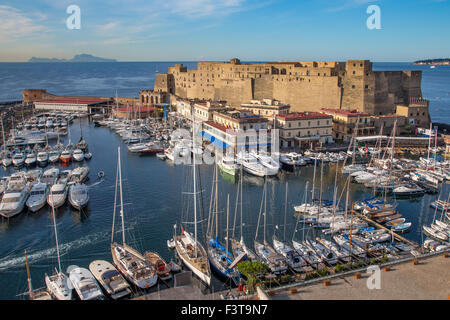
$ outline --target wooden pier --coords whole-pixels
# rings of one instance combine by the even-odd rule
[[[412,246],[415,248],[419,247],[419,245],[418,244],[403,237],[396,233],[390,229],[372,220],[361,214],[354,212],[353,213],[353,214],[369,223],[370,224],[375,226],[380,229],[383,229],[387,231],[395,238]]]

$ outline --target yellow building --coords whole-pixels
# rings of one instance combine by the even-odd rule
[[[301,147],[309,148],[312,145],[332,143],[333,142],[332,123],[332,116],[316,112],[295,112],[293,113],[289,113],[277,116],[276,129],[280,129],[280,147],[284,148]]]
[[[428,110],[429,110],[429,101],[420,99],[411,99],[409,105],[397,105],[396,110],[396,114],[400,116],[404,116],[407,120],[406,124],[413,128],[417,128],[419,127],[424,128],[428,128],[431,121]]]
[[[256,115],[260,115],[269,119],[273,121],[277,115],[283,115],[288,114],[291,106],[287,104],[283,104],[279,101],[272,99],[264,99],[262,100],[252,100],[248,103],[241,104],[241,110],[247,110],[251,111]]]
[[[324,114],[331,115],[333,118],[333,135],[336,140],[340,140],[344,142],[348,142],[351,138],[357,128],[356,136],[367,136],[375,134],[375,129],[372,117],[372,115],[368,113],[360,112],[356,110],[351,111],[338,109],[330,109],[322,108],[321,111]]]

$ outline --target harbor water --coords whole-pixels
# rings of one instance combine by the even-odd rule
[[[168,261],[175,256],[167,247],[166,241],[173,236],[173,224],[182,222],[185,228],[192,232],[192,166],[171,164],[151,156],[140,156],[128,153],[126,146],[114,132],[107,128],[97,127],[85,118],[75,120],[70,128],[72,141],[78,141],[80,134],[80,120],[83,134],[93,155],[92,159],[82,164],[90,167],[88,186],[90,197],[89,206],[80,212],[74,209],[67,203],[55,212],[64,271],[71,265],[86,267],[94,260],[101,259],[111,261],[110,243],[114,201],[115,177],[117,162],[117,147],[121,146],[124,195],[124,211],[127,242],[141,251],[156,251]],[[57,265],[54,235],[50,211],[48,205],[36,213],[24,212],[9,221],[0,224],[0,299],[23,299],[27,286],[24,249],[28,256],[34,288],[44,287],[44,273],[50,273]],[[307,166],[294,173],[280,172],[278,176],[268,179],[266,239],[270,241],[275,232],[278,238],[292,239],[296,222],[293,206],[303,203],[306,182],[311,190],[314,166]],[[263,191],[264,179],[243,174],[243,229],[245,242],[252,248],[254,240]],[[423,242],[422,225],[429,225],[435,213],[429,204],[440,196],[427,194],[419,198],[397,200],[399,212],[413,224],[411,231],[403,236],[417,242]],[[221,239],[225,236],[226,222],[226,198],[230,194],[230,236],[233,228],[236,203],[236,195],[239,179],[234,180],[219,174],[219,203],[220,209],[219,231]],[[214,166],[204,164],[199,166],[203,205],[199,209],[202,226],[199,230],[205,230],[208,216],[211,186],[213,182]],[[323,164],[322,199],[332,200],[336,164]],[[360,200],[370,197],[370,191],[358,184],[351,184],[351,200]],[[294,237],[298,239],[320,236],[321,231],[300,228]],[[286,232],[284,232],[285,189],[288,182],[288,195]],[[210,290],[221,291],[226,288],[220,280],[214,279]],[[338,179],[339,195],[345,182],[339,168]],[[320,166],[316,172],[316,188],[320,187]],[[240,236],[238,209],[235,236]],[[15,169],[0,170],[2,176],[11,174]],[[450,191],[449,185],[444,185],[441,197]],[[261,223],[258,238],[263,240],[263,227]],[[120,231],[120,219],[116,218],[116,231]],[[97,173],[104,170],[105,176],[99,180]],[[80,164],[71,164],[69,170]],[[67,143],[68,135],[63,142]]]

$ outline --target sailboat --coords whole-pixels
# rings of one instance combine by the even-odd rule
[[[218,168],[216,164],[214,172],[215,181],[214,204],[210,213],[210,230],[208,230],[207,239],[207,250],[208,258],[211,267],[221,278],[231,280],[236,286],[239,282],[239,272],[234,268],[229,267],[233,262],[233,256],[228,249],[228,233],[229,201],[229,197],[228,195],[227,208],[227,227],[226,248],[219,242],[218,221],[218,174],[217,176]],[[212,230],[215,224],[215,234],[214,236]],[[211,202],[212,204],[213,194],[211,194]]]
[[[125,238],[124,223],[123,198],[122,191],[121,161],[120,158],[120,147],[118,147],[118,165],[116,179],[116,190],[115,194],[113,222],[111,245],[111,250],[113,261],[115,265],[125,278],[138,287],[144,289],[154,286],[157,282],[158,277],[156,272],[152,265],[148,263],[144,256],[134,249],[126,244]],[[117,191],[117,183],[119,179],[120,197],[120,213],[122,225],[122,245],[114,241],[114,221],[116,209]]]
[[[232,251],[236,262],[232,264],[237,264],[241,260],[247,260],[253,261],[258,260],[256,256],[246,245],[243,238],[243,210],[242,205],[243,193],[242,186],[243,180],[242,167],[241,165],[240,170],[238,193],[238,197],[237,197],[236,201],[240,200],[240,240],[235,239],[233,234],[231,241]],[[234,233],[234,227],[233,230]]]
[[[256,231],[254,244],[256,253],[259,257],[269,268],[273,273],[278,274],[282,274],[288,271],[287,262],[285,257],[276,252],[274,248],[270,246],[266,239],[266,231],[267,199],[267,181],[265,180],[263,193],[264,209],[264,239],[262,243],[256,241],[258,235],[259,223],[261,217],[262,211],[262,201],[261,204],[260,211],[258,221],[258,225]]]
[[[59,248],[58,241],[56,224],[54,207],[52,205],[52,216],[53,220],[55,237],[57,254],[58,264],[58,269],[55,268],[55,270],[53,274],[49,276],[45,273],[45,282],[47,287],[47,291],[58,300],[72,300],[72,290],[69,285],[70,281],[67,275],[62,272],[61,265]]]
[[[273,236],[273,246],[276,252],[281,255],[285,257],[288,265],[292,270],[299,272],[305,271],[307,264],[299,254],[292,247],[287,244],[286,239],[286,227],[287,205],[288,184],[286,181],[286,195],[285,204],[284,227],[284,234],[283,241],[277,239],[276,235]]]
[[[194,235],[184,230],[183,226],[180,223],[181,230],[181,234],[177,235],[176,232],[176,225],[174,225],[175,233],[173,238],[175,243],[175,247],[177,254],[185,265],[205,283],[209,286],[211,282],[211,272],[207,254],[204,248],[198,240],[197,225],[197,202],[196,157],[193,157],[193,186],[194,190],[193,194],[194,228]],[[193,136],[195,131],[195,121],[193,117]],[[195,139],[193,139],[193,144],[195,148]]]
[[[29,294],[29,299],[32,300],[52,300],[52,296],[50,295],[48,291],[44,290],[35,291],[32,287],[31,277],[28,262],[28,258],[25,249],[25,258],[26,262],[27,278]]]

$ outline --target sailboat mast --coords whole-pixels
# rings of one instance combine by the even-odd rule
[[[217,164],[216,162],[215,179],[215,211],[214,209],[215,215],[215,233],[216,239],[218,236],[218,181]],[[194,156],[195,158],[195,153]]]
[[[428,171],[428,169],[430,154],[431,139],[432,131],[432,123],[430,123],[429,136],[428,151],[427,158],[426,171]]]
[[[3,145],[3,149],[6,149],[6,144],[4,131],[3,118],[1,119],[2,131]]]
[[[194,243],[195,257],[197,257],[197,208],[196,179],[196,157],[194,153],[193,160],[193,184],[194,184],[193,188],[194,200],[194,235],[195,241]],[[192,116],[193,125],[192,127],[193,143],[193,150],[195,150],[195,119],[193,113]]]
[[[111,237],[111,243],[113,243],[114,239],[115,219],[117,203],[117,192],[118,178],[118,174],[119,166],[117,166],[116,171],[115,191],[114,203],[113,214],[112,232]]]
[[[288,191],[288,183],[286,180],[286,187],[285,202],[285,206],[284,219],[284,223],[283,238],[283,242],[287,241],[286,240],[286,227],[287,211],[287,207]]]
[[[227,216],[226,233],[226,247],[227,255],[229,251],[227,250],[229,249],[228,245],[229,241],[228,242],[229,238],[229,195],[228,193],[227,200]]]
[[[240,171],[240,212],[240,226],[241,238],[241,242],[243,239],[243,207],[242,203],[243,197],[242,189],[243,171],[242,166],[241,164]]]
[[[266,179],[265,183],[264,192],[264,246],[266,243],[266,223],[267,205],[267,194]]]
[[[57,232],[55,215],[54,206],[50,206],[52,207],[52,215],[54,226],[55,237],[56,243],[57,255],[58,263],[59,273],[62,273],[60,258],[60,254],[59,249]],[[51,195],[52,200],[53,198],[53,194],[51,190],[50,189]]]
[[[120,211],[122,226],[122,244],[125,245],[125,239],[124,220],[123,201],[122,182],[121,166],[120,147],[118,147],[118,158],[119,182],[120,196],[120,200],[121,204]]]
[[[25,249],[26,268],[27,272],[27,278],[29,293],[29,299],[32,300],[33,300],[33,291],[32,287],[30,271],[29,268],[27,254]]]
[[[313,176],[312,193],[312,197],[311,202],[315,201],[314,200],[315,184],[316,171],[317,161],[317,157],[315,157],[314,162],[314,169]]]

